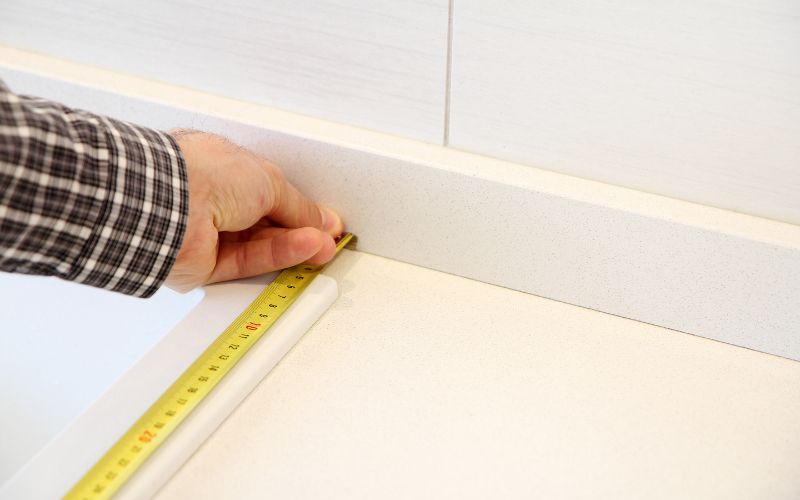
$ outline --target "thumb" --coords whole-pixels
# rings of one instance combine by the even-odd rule
[[[285,179],[281,173],[276,171],[272,174],[273,182],[273,189],[276,194],[271,210],[266,214],[269,219],[287,228],[314,227],[328,233],[332,236],[339,236],[343,231],[343,224],[339,215],[330,208],[321,206],[304,196],[301,192]]]
[[[240,242],[236,241],[222,242],[219,249],[216,265],[208,281],[210,283],[253,276],[292,266],[304,262],[312,264],[320,264],[329,261],[335,253],[335,243],[330,235],[310,227],[278,230],[272,237],[264,239],[253,239]]]

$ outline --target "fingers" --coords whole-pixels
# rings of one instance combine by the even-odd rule
[[[304,262],[318,265],[328,261],[335,255],[335,245],[332,235],[310,227],[304,227],[298,229],[284,230],[270,238],[245,241],[224,241],[220,242],[216,266],[210,278],[209,283],[253,276],[292,266]]]
[[[289,230],[288,228],[274,226],[266,219],[262,219],[251,227],[245,230],[233,232],[223,232],[219,233],[219,240],[225,242],[242,242],[272,238]]]
[[[329,208],[320,206],[307,198],[276,171],[273,175],[276,195],[274,204],[271,211],[266,215],[272,220],[286,227],[294,228],[305,227],[312,227],[317,228],[335,237],[340,235],[343,230],[343,224],[339,215]]]
[[[218,230],[230,232],[245,230],[265,216],[278,225],[290,228],[315,227],[335,237],[342,233],[343,227],[340,217],[330,209],[321,207],[306,197],[287,181],[279,168],[255,153],[219,136],[188,130],[173,130],[173,135],[178,142],[186,162],[190,189],[190,204],[207,206]]]

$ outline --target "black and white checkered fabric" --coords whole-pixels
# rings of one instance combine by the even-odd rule
[[[188,211],[188,194],[185,164],[175,140],[167,134],[66,107],[43,99],[13,94],[0,80],[0,271],[57,276],[65,279],[141,297],[149,297],[160,287],[170,270],[182,242]]]

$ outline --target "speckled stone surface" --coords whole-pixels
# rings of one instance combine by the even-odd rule
[[[326,273],[338,280],[341,297],[158,495],[159,500],[230,498],[416,498],[650,498],[790,499],[800,497],[800,363],[358,252],[344,252]]]
[[[572,177],[306,117],[73,64],[4,50],[0,50],[0,67],[16,56],[12,65],[20,70],[3,72],[9,84],[90,109],[161,128],[187,126],[219,132],[274,159],[305,192],[342,212],[349,228],[359,236],[359,249],[394,259],[794,359],[800,358],[800,226],[771,221]]]

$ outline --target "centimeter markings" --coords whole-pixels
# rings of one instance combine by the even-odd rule
[[[202,401],[258,340],[264,336],[275,322],[319,273],[323,267],[302,264],[283,271],[223,332],[203,353],[162,395],[80,480],[66,495],[66,499],[84,499],[95,500],[109,498],[125,483],[158,447]],[[353,238],[348,232],[337,241],[336,254]]]

